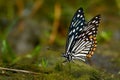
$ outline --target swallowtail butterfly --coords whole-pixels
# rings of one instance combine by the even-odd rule
[[[65,53],[64,52],[63,57],[67,58],[66,59],[65,62],[67,61],[71,61],[76,59],[79,60],[85,61],[88,58],[92,57],[92,55],[93,55],[97,45],[96,34],[97,36],[97,29],[100,22],[101,17],[102,16],[98,15],[94,17],[88,22],[85,21],[84,13],[82,8],[79,8],[74,15],[71,22],[68,33],[68,37],[66,42],[66,46]]]

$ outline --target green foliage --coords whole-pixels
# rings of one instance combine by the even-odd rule
[[[18,20],[18,17],[17,19],[12,22],[14,23],[11,23],[7,28],[6,27],[4,31],[1,32],[4,32],[0,34],[0,39],[1,47],[0,45],[1,51],[1,56],[3,63],[7,64],[5,63],[11,63],[12,65],[15,61],[16,63],[17,57],[16,59],[16,55],[13,51],[10,45],[7,40],[7,38],[11,30],[15,25]]]
[[[41,62],[41,66],[44,68],[46,68],[48,65],[48,61],[44,58],[42,58]]]
[[[112,32],[110,31],[103,31],[99,33],[97,38],[100,43],[109,42],[112,38]]]
[[[8,63],[8,62],[12,63],[14,61],[16,57],[15,52],[14,54],[10,46],[6,40],[2,40],[1,53],[1,57],[3,61],[3,63]]]

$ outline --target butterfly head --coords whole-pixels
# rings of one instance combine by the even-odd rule
[[[64,62],[70,61],[69,62],[72,60],[72,55],[68,53],[66,54],[67,53],[63,53],[62,57],[65,57],[66,59]]]

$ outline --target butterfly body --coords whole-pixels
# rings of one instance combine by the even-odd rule
[[[101,18],[100,15],[98,15],[94,17],[88,22],[85,21],[84,12],[83,14],[83,9],[81,8],[80,7],[74,15],[71,22],[68,33],[68,37],[66,43],[66,47],[65,54],[63,54],[63,57],[67,58],[66,59],[66,61],[71,61],[76,59],[84,61],[87,59],[85,58],[89,58],[92,57],[93,54],[95,50],[97,45],[97,41],[96,37],[98,25],[99,25],[100,19]]]

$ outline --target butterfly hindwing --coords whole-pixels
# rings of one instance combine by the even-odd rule
[[[90,20],[87,24],[88,25],[84,28],[84,32],[85,31],[90,34],[87,35],[89,35],[93,34],[91,35],[96,36],[97,32],[97,28],[100,22],[101,17],[99,16],[101,15],[98,15],[96,16]]]
[[[88,55],[87,53],[87,58],[90,58],[93,54],[96,49],[97,43],[96,35],[97,35],[98,28],[100,21],[101,17],[102,16],[98,15],[96,16],[89,21],[87,25],[88,27],[87,31],[86,32],[87,36],[88,34],[89,39],[87,40],[90,40],[92,42],[91,49],[90,48]],[[90,26],[90,27],[89,28],[89,26]],[[88,33],[88,31],[89,31],[89,32]]]

